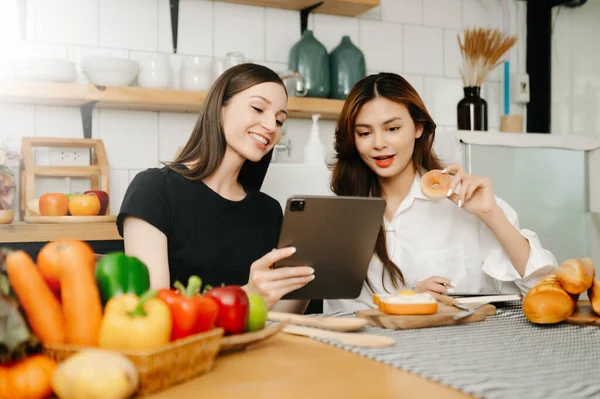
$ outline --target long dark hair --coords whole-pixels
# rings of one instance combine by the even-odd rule
[[[422,175],[429,170],[442,168],[441,162],[435,154],[432,148],[435,135],[436,125],[427,110],[422,100],[414,88],[401,76],[391,73],[382,73],[368,76],[355,84],[348,96],[338,119],[335,135],[335,160],[330,166],[332,173],[331,189],[336,194],[342,196],[367,196],[382,197],[381,186],[376,174],[361,159],[355,144],[355,125],[357,116],[363,105],[377,97],[382,97],[403,105],[407,108],[416,128],[423,128],[422,135],[416,140],[412,158],[412,163],[416,172]],[[404,277],[401,271],[390,258],[387,251],[385,236],[385,231],[382,224],[378,235],[375,247],[375,253],[383,265],[382,284],[385,290],[384,275],[388,273],[395,288],[399,288],[400,284],[405,285]],[[366,281],[369,288],[374,291],[368,277]]]
[[[283,82],[277,73],[264,66],[251,63],[246,63],[229,68],[217,78],[208,92],[204,102],[198,119],[190,137],[186,144],[173,162],[166,166],[190,180],[199,181],[211,176],[216,170],[223,160],[227,145],[222,128],[221,113],[222,109],[234,95],[258,84],[271,82],[280,84],[285,89]],[[272,155],[272,150],[257,162],[246,160],[239,173],[238,180],[243,186],[259,190],[266,174]],[[196,161],[194,165],[187,169],[178,168],[175,164],[183,164]]]

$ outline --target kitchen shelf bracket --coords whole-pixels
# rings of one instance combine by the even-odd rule
[[[173,53],[177,53],[178,29],[179,6],[180,0],[169,0],[170,6],[170,11],[171,25],[172,35]]]
[[[82,119],[84,138],[88,139],[92,139],[92,128],[93,110],[97,102],[98,101],[91,101],[81,105],[80,107]]]
[[[315,9],[320,6],[325,2],[322,1],[305,8],[301,10],[300,11],[300,16],[301,34],[301,36],[308,27],[308,18],[311,12]]]

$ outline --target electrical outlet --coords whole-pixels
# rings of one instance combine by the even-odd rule
[[[89,149],[85,148],[51,148],[49,155],[49,161],[50,165],[55,166],[86,166],[90,165],[90,153]]]
[[[520,75],[513,75],[511,78],[511,98],[512,102],[516,103],[527,104],[530,100],[530,83],[528,74],[524,74]]]

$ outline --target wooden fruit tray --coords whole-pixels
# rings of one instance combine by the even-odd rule
[[[34,216],[26,215],[24,219],[25,222],[32,223],[57,224],[55,223],[112,223],[116,221],[116,215],[83,216]]]
[[[106,211],[107,216],[66,216],[62,217],[42,216],[34,216],[26,215],[26,204],[35,197],[35,178],[40,177],[82,177],[90,179],[90,190],[104,190],[110,197],[110,173],[108,161],[104,145],[102,140],[88,139],[74,139],[31,137],[22,137],[22,154],[20,172],[19,196],[20,220],[30,223],[65,223],[114,222],[114,217],[109,216],[110,206]],[[35,164],[34,147],[59,148],[87,148],[91,150],[90,166],[41,166]]]

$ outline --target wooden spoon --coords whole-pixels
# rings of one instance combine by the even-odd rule
[[[363,328],[369,322],[365,319],[359,318],[337,317],[313,317],[290,313],[274,312],[268,312],[267,318],[272,321],[283,322],[287,322],[291,324],[318,328],[335,331],[346,332],[357,331]]]
[[[345,345],[361,347],[387,347],[395,345],[395,341],[392,339],[387,337],[376,335],[357,333],[334,332],[315,328],[293,325],[287,325],[283,330],[283,332],[295,335],[328,339],[332,339],[340,342]]]

